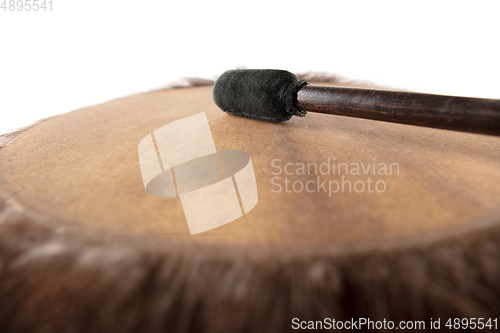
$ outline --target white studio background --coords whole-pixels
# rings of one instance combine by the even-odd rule
[[[157,88],[184,77],[213,77],[228,69],[243,66],[250,68],[278,68],[296,72],[312,70],[334,73],[350,79],[363,80],[385,86],[430,93],[492,98],[500,98],[500,44],[499,1],[460,2],[456,1],[362,1],[255,1],[249,2],[225,1],[140,1],[52,0],[53,11],[0,11],[0,133],[27,125],[39,119],[130,94]]]

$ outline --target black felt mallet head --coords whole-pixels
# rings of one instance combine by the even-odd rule
[[[278,122],[287,121],[294,115],[301,116],[305,116],[306,112],[297,110],[295,106],[296,96],[298,91],[302,86],[307,84],[306,80],[299,80],[296,75],[285,70],[257,69],[239,69],[225,71],[216,81],[213,88],[213,98],[218,107],[229,114],[263,120]]]
[[[362,118],[414,125],[493,135],[500,135],[500,100],[448,96],[385,90],[319,86],[309,85],[305,80],[301,80],[294,74],[284,70],[266,69],[237,69],[224,72],[216,81],[213,88],[213,99],[217,106],[229,114],[267,121],[280,122],[289,120],[294,116],[304,117],[308,111],[312,112]]]

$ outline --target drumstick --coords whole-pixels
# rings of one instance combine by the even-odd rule
[[[500,100],[450,96],[374,89],[318,86],[310,85],[304,80],[300,80],[292,73],[282,70],[239,69],[226,71],[215,82],[213,92],[214,101],[222,110],[230,114],[261,120],[277,122],[288,121],[293,115],[304,117],[308,111],[318,113],[363,118],[382,121],[429,127],[484,134],[500,135]]]

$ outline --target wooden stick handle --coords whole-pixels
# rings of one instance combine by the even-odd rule
[[[303,87],[298,91],[295,105],[298,110],[353,117],[445,129],[500,136],[500,100],[461,97],[416,93],[370,89],[319,86],[308,85]]]

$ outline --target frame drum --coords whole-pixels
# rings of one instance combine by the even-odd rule
[[[231,116],[219,110],[212,100],[211,85],[193,86],[138,94],[57,116],[5,137],[0,153],[0,331],[10,332],[294,332],[294,321],[322,321],[329,317],[341,322],[359,318],[374,320],[423,320],[428,331],[430,320],[440,319],[442,328],[449,318],[498,318],[500,311],[500,138],[495,137],[312,113],[285,123],[272,123]],[[162,126],[204,112],[217,151],[238,150],[250,155],[259,198],[254,208],[229,223],[192,235],[178,192],[172,197],[152,196],[145,191],[137,148],[142,139]],[[304,77],[312,83],[334,85],[328,78]]]

